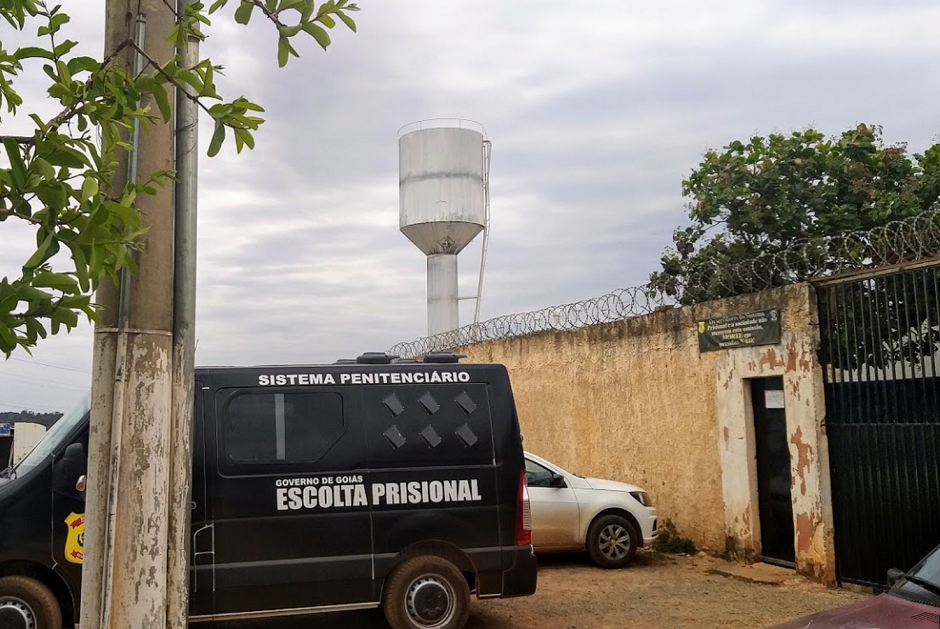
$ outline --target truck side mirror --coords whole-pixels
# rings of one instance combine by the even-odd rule
[[[900,580],[904,578],[904,572],[896,568],[890,568],[887,573],[887,583],[889,587],[894,587]]]
[[[87,457],[84,445],[80,441],[69,445],[55,463],[53,485],[55,492],[69,496],[82,501],[84,496],[87,467]]]

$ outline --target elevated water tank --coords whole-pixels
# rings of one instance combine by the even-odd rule
[[[489,143],[480,124],[462,120],[442,121],[424,121],[405,126],[399,136],[400,194],[400,231],[428,257],[428,332],[431,336],[459,328],[457,256],[487,225],[488,173]]]
[[[484,181],[484,136],[480,131],[468,128],[442,127],[418,129],[402,134],[399,139],[400,187],[400,230],[426,255],[460,253],[480,232],[485,224]]]

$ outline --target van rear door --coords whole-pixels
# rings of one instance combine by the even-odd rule
[[[365,441],[350,392],[328,387],[224,387],[215,389],[213,411],[206,424],[209,509],[215,537],[215,615],[364,603],[372,600],[372,552],[370,511],[366,493],[367,481]]]

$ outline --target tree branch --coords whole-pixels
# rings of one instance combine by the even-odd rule
[[[12,140],[18,144],[22,144],[29,145],[34,143],[34,138],[26,136],[6,136],[0,135],[0,140]]]
[[[37,225],[42,225],[43,222],[34,218],[20,214],[12,210],[9,210],[4,208],[0,208],[0,214],[10,217],[10,216],[18,218]]]
[[[84,102],[78,102],[69,106],[58,115],[52,119],[47,127],[47,132],[56,131],[57,129],[83,110]],[[133,39],[129,38],[123,41],[106,57],[102,61],[97,71],[91,74],[85,83],[85,90],[91,89],[96,73],[104,69],[127,47],[134,44]]]
[[[267,8],[262,0],[241,0],[244,1],[250,1],[256,6],[261,9],[265,16],[269,18],[278,28],[286,26],[279,20],[278,14],[268,10]]]
[[[185,85],[170,75],[151,57],[135,43],[131,40],[130,46],[136,50],[169,82],[177,88],[189,99],[200,107],[208,114],[209,110],[202,102],[199,96],[189,93]]]

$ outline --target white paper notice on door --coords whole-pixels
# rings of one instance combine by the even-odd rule
[[[772,408],[784,408],[784,392],[781,390],[764,390],[765,398],[765,408],[771,409]]]

